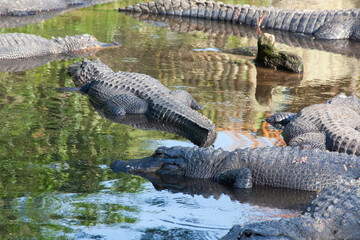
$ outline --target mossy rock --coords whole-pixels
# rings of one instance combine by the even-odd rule
[[[297,73],[303,73],[303,63],[301,57],[295,54],[287,52],[282,51],[278,51],[274,46],[275,42],[275,37],[272,35],[266,33],[258,39],[258,51],[257,55],[255,59],[255,64],[259,66],[267,67],[289,71]]]

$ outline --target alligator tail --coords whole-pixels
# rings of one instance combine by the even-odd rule
[[[149,108],[146,114],[150,119],[156,120],[160,120],[178,127],[181,131],[180,135],[184,136],[195,144],[202,147],[206,147],[212,145],[216,138],[216,134],[215,125],[207,118],[196,111],[190,108],[186,108],[178,105],[179,104],[172,104],[167,101],[150,100],[149,104]]]
[[[280,9],[257,7],[246,5],[235,5],[225,4],[221,2],[188,0],[158,0],[155,2],[150,2],[137,4],[123,8],[119,8],[119,11],[131,12],[148,13],[163,15],[172,15],[177,16],[199,18],[224,21],[278,30],[288,31],[296,33],[314,34],[326,23],[331,22],[334,18],[343,17],[352,18],[356,19],[360,15],[360,11],[356,9],[342,10],[300,10]],[[350,36],[343,36],[340,32],[332,35],[331,38],[345,38]]]

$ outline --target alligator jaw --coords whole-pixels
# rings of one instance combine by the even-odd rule
[[[121,172],[138,174],[145,173],[152,173],[150,172],[162,174],[178,175],[182,175],[186,164],[184,159],[180,158],[172,158],[170,157],[158,156],[155,151],[154,155],[140,159],[134,159],[126,161],[118,160],[111,163],[110,167],[115,173]]]
[[[98,43],[94,45],[95,47],[95,49],[105,48],[112,47],[120,46],[120,43],[114,41],[114,42],[109,43],[97,42]]]

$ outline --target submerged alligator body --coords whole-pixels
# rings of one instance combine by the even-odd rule
[[[10,33],[6,34],[0,34],[0,60],[20,59],[36,57],[50,55],[56,55],[67,54],[69,55],[79,53],[86,51],[90,51],[99,49],[103,47],[107,47],[116,45],[116,43],[103,43],[99,42],[96,38],[88,34],[79,35],[54,38],[50,39],[51,40],[38,36],[29,34],[19,33]]]
[[[24,16],[33,15],[40,12],[49,11],[56,11],[65,9],[70,7],[87,7],[92,5],[115,1],[116,0],[15,0],[1,0],[0,7],[0,16]]]
[[[340,94],[325,103],[313,105],[305,108],[297,114],[288,112],[282,113],[277,113],[267,118],[266,121],[278,128],[283,129],[282,135],[287,145],[292,146],[304,146],[313,148],[326,149],[330,151],[343,152],[350,154],[360,155],[360,101],[355,95],[347,96]]]
[[[119,117],[129,114],[144,114],[151,120],[162,121],[177,127],[188,136],[192,136],[192,142],[200,146],[209,146],[216,140],[216,133],[214,124],[208,119],[196,111],[202,107],[193,99],[189,93],[183,90],[171,90],[164,86],[156,79],[144,74],[128,72],[114,72],[106,65],[98,60],[90,61],[85,59],[84,61],[75,64],[69,67],[68,72],[77,86],[81,86],[80,91],[88,95],[91,103],[106,114]]]
[[[300,218],[282,219],[278,221],[269,221],[247,224],[242,226],[238,225],[233,226],[228,234],[221,239],[225,240],[254,239],[260,240],[271,239],[292,240],[315,239],[344,239],[355,240],[360,239],[360,213],[359,209],[360,201],[360,181],[352,181],[328,187],[319,193],[317,197],[311,203],[307,209]]]
[[[232,152],[225,151],[221,149],[214,150],[213,148],[159,147],[152,156],[142,159],[123,161],[119,160],[112,163],[110,168],[117,172],[123,172],[140,175],[145,172],[154,172],[160,174],[182,176],[192,178],[209,178],[221,183],[232,186],[236,188],[251,188],[253,184],[265,186],[311,191],[318,191],[325,187],[359,178],[360,174],[360,162],[358,157],[342,153],[286,147],[272,147],[249,149],[239,149]]]
[[[351,39],[360,41],[360,9],[336,10],[301,10],[279,9],[259,7],[255,7],[247,5],[235,5],[225,4],[221,2],[186,0],[157,0],[159,1],[137,4],[124,8],[120,8],[119,11],[150,13],[162,15],[172,15],[185,17],[200,18],[223,21],[254,26],[271,29],[286,31],[295,33],[311,35],[319,39]]]

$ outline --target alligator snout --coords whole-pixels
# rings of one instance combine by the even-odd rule
[[[113,171],[117,173],[120,172],[128,172],[134,169],[134,166],[131,165],[125,161],[118,160],[113,162],[112,162],[110,166],[110,167]]]

